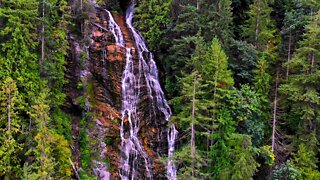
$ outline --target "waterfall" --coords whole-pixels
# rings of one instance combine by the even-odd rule
[[[124,47],[124,40],[121,30],[119,26],[115,21],[110,11],[109,11],[105,9],[104,9],[107,14],[108,14],[109,20],[109,29],[113,34],[115,38],[116,44],[120,46]]]
[[[126,48],[126,59],[125,68],[123,72],[121,84],[121,94],[122,104],[121,113],[120,136],[121,140],[120,149],[120,160],[119,173],[122,180],[137,179],[141,178],[146,179],[154,179],[152,170],[153,166],[152,158],[148,154],[139,139],[138,136],[140,130],[141,116],[141,112],[137,111],[142,100],[141,98],[144,94],[142,87],[146,88],[147,97],[150,109],[150,117],[157,117],[157,112],[161,112],[163,116],[168,122],[172,114],[171,110],[166,100],[158,79],[158,70],[152,54],[148,49],[143,38],[137,30],[133,27],[132,23],[134,6],[134,1],[132,4],[126,11],[126,24],[132,34],[136,47],[125,47],[125,41],[121,29],[109,11],[105,9],[103,9],[107,14],[109,19],[108,24],[108,29],[113,35],[115,40],[115,44]],[[168,154],[168,161],[166,165],[167,177],[170,180],[176,180],[176,169],[175,165],[171,159],[174,154],[174,148],[178,132],[173,124],[167,128]],[[92,0],[88,1],[96,8],[101,8]],[[138,55],[138,63],[133,57],[134,53]],[[105,171],[104,165],[102,169],[100,166],[96,170],[100,170]],[[139,169],[143,169],[144,174],[139,174]],[[94,24],[102,29],[101,25]]]
[[[134,72],[134,64],[130,48],[127,48],[126,57],[126,62],[125,69],[123,73],[122,86],[122,119],[120,128],[121,146],[121,150],[124,154],[121,158],[121,165],[120,170],[121,179],[125,180],[130,178],[134,180],[136,173],[136,168],[139,164],[140,156],[144,162],[148,178],[152,180],[152,173],[150,169],[151,165],[148,155],[144,150],[142,145],[138,138],[138,132],[140,128],[140,119],[137,113],[137,104],[139,100],[139,92],[135,92],[135,87],[139,86],[139,82],[137,82]],[[126,132],[125,129],[129,129],[129,132]],[[129,128],[124,124],[128,124]]]
[[[137,103],[140,94],[140,90],[134,93],[134,86],[133,82],[137,83],[136,87],[140,87],[140,83],[144,77],[146,85],[148,96],[150,100],[154,115],[157,109],[161,111],[168,122],[172,114],[171,110],[166,100],[158,79],[158,72],[157,67],[152,54],[148,49],[145,43],[143,38],[132,25],[132,21],[134,14],[134,1],[131,6],[127,9],[126,14],[126,23],[128,27],[131,31],[133,35],[139,57],[138,68],[138,75],[137,79],[133,73],[133,63],[130,58],[130,50],[127,50],[127,59],[126,68],[122,85],[123,97],[128,98],[129,99],[123,99],[123,107],[124,107],[122,111],[123,119],[127,116],[130,124],[130,138],[132,133],[137,142],[133,142],[127,139],[123,139],[122,143],[122,147],[127,148],[127,146],[131,147],[132,143],[139,148],[141,147],[141,144],[136,136],[136,132],[139,128],[139,118],[136,114]],[[175,165],[171,159],[174,154],[174,148],[177,135],[177,131],[173,123],[167,131],[168,149],[168,161],[166,167],[168,180],[169,178],[171,180],[176,179],[176,169]],[[122,168],[126,173],[122,174],[123,179],[129,178],[128,173],[130,174],[130,168],[128,167],[130,159],[130,155],[126,155],[122,162],[123,167]],[[147,154],[145,154],[142,148],[138,150],[138,154],[140,152],[145,160],[145,165],[148,175],[150,172],[148,159],[143,156]],[[134,127],[132,130],[132,116],[135,121]],[[146,61],[145,57],[146,53],[148,57],[149,63]],[[134,172],[132,172],[131,175],[132,179],[134,179]],[[127,105],[132,109],[130,110],[126,109]],[[135,171],[135,167],[133,165],[132,171]],[[132,103],[129,106],[128,104],[128,100]],[[136,153],[137,148],[132,152]],[[121,132],[122,137],[125,132]],[[129,94],[130,98],[125,96]],[[126,72],[131,69],[130,73]],[[131,86],[130,90],[127,88]],[[127,89],[130,92],[126,92]],[[135,164],[134,162],[131,164]]]

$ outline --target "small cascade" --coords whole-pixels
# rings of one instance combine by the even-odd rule
[[[135,87],[140,85],[135,76],[134,71],[134,64],[130,48],[127,48],[125,69],[123,73],[122,86],[122,120],[120,129],[121,145],[121,150],[124,154],[121,159],[121,169],[120,171],[121,179],[125,180],[130,178],[133,179],[135,178],[138,165],[140,163],[141,157],[144,162],[148,178],[151,179],[152,175],[150,168],[151,166],[149,158],[147,154],[144,150],[142,145],[138,138],[138,132],[140,128],[140,119],[137,113],[137,106],[139,99],[139,93],[135,91]],[[129,127],[126,127],[126,124],[128,124]]]
[[[176,180],[177,178],[177,170],[175,165],[172,159],[171,158],[173,157],[175,150],[175,144],[178,133],[178,131],[176,129],[174,124],[172,124],[169,129],[167,133],[168,145],[168,160],[166,168],[167,172],[167,176],[169,180]]]
[[[164,119],[168,122],[172,114],[169,106],[166,100],[158,79],[158,70],[153,55],[148,49],[146,44],[140,33],[133,27],[132,23],[134,7],[134,3],[127,9],[125,19],[125,26],[119,26],[116,21],[111,12],[100,7],[92,0],[88,1],[101,12],[107,15],[108,22],[108,26],[91,23],[106,32],[107,31],[111,32],[114,37],[115,45],[108,45],[107,48],[102,50],[102,59],[107,58],[111,63],[115,60],[123,61],[120,59],[108,59],[108,52],[116,50],[120,47],[126,55],[126,59],[121,81],[121,110],[120,137],[120,157],[119,172],[120,178],[124,180],[135,179],[155,179],[163,169],[158,169],[154,160],[159,158],[160,154],[167,153],[162,151],[157,152],[153,152],[156,145],[161,142],[162,147],[157,149],[165,148],[166,144],[162,143],[167,141],[168,153],[168,161],[166,165],[167,178],[170,180],[176,180],[176,167],[172,159],[175,149],[175,144],[178,132],[173,124],[165,128],[166,123]],[[96,166],[94,170],[99,179],[108,179],[109,175],[108,168],[105,164],[99,161],[95,161]],[[158,136],[158,139],[153,142],[146,141],[145,131],[146,125],[156,126],[153,131],[155,136],[150,133],[148,138]],[[102,151],[100,159],[104,158],[105,151]],[[104,133],[103,126],[98,126],[102,129],[98,130]],[[101,143],[101,149],[104,150],[105,144]],[[126,42],[123,34],[130,40]]]
[[[127,58],[127,63],[123,81],[124,83],[122,88],[123,94],[123,116],[127,116],[130,125],[130,134],[135,134],[134,138],[137,142],[130,141],[126,138],[122,140],[122,147],[127,148],[128,146],[135,145],[136,147],[129,155],[126,154],[125,158],[121,161],[122,165],[122,171],[126,173],[121,173],[123,179],[131,178],[134,179],[135,166],[130,166],[130,156],[134,156],[133,161],[137,158],[132,154],[136,154],[137,147],[141,148],[141,144],[136,136],[137,130],[139,130],[139,118],[136,114],[137,104],[141,93],[140,88],[136,91],[133,84],[137,82],[136,87],[141,87],[141,82],[145,81],[149,100],[153,114],[149,117],[156,117],[156,111],[160,110],[167,121],[168,121],[172,114],[169,106],[166,100],[158,79],[158,70],[152,54],[148,49],[143,38],[133,26],[132,21],[134,14],[134,1],[131,6],[127,9],[126,16],[126,23],[133,35],[139,57],[138,68],[138,74],[136,77],[133,73],[133,63],[130,58]],[[173,123],[167,131],[168,149],[168,162],[166,166],[168,179],[176,179],[176,167],[171,159],[174,154],[174,147],[177,135],[177,131]],[[142,155],[146,162],[145,164],[145,168],[148,173],[150,172],[149,168],[148,159],[146,158],[142,148],[138,153]],[[131,110],[129,110],[125,107],[129,105]],[[122,137],[126,132],[121,132]],[[131,93],[130,97],[125,97]],[[129,69],[131,72],[127,75]],[[130,169],[132,169],[131,175],[130,173]],[[132,165],[136,163],[131,162]],[[130,79],[128,76],[130,73]],[[127,117],[123,117],[124,120]],[[134,125],[134,129],[131,129]]]
[[[108,14],[109,20],[109,27],[108,27],[109,29],[113,34],[115,38],[116,44],[117,45],[122,46],[120,47],[124,47],[124,40],[122,32],[119,26],[115,21],[110,11],[109,11],[105,9],[104,9],[107,14]]]

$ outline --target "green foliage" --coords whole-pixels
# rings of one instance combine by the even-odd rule
[[[275,160],[275,156],[271,150],[271,146],[262,146],[264,147],[260,147],[259,152],[260,156],[264,158],[262,159],[264,159],[266,164],[269,166],[275,165],[274,164]]]
[[[256,61],[258,54],[253,45],[249,44],[245,41],[237,41],[235,40],[231,42],[231,47],[233,54],[233,58],[230,59],[230,69],[231,69],[234,76],[236,86],[240,86],[240,82],[242,84],[247,84],[245,83],[251,84],[253,81],[254,75],[254,71],[257,67],[257,61]]]
[[[263,140],[265,134],[264,130],[267,119],[266,118],[267,113],[264,112],[262,108],[264,106],[264,102],[256,91],[255,91],[247,85],[243,85],[238,93],[240,94],[234,98],[236,99],[230,99],[232,104],[233,105],[229,106],[230,110],[232,107],[232,112],[233,112],[236,119],[240,121],[245,121],[243,122],[244,127],[239,128],[241,132],[251,135],[253,144],[256,147],[260,146]]]
[[[315,153],[303,144],[301,144],[300,143],[299,148],[297,153],[293,158],[294,167],[295,167],[300,171],[301,175],[302,176],[298,178],[300,179],[319,179],[320,177],[320,173],[317,169],[317,165],[315,164],[319,161],[318,160]]]
[[[0,177],[8,178],[19,177],[22,169],[20,165],[21,161],[20,154],[22,150],[22,144],[18,141],[20,141],[19,136],[24,135],[21,131],[21,119],[18,115],[18,111],[22,109],[22,100],[20,96],[15,82],[10,78],[6,78],[3,83],[0,84],[0,112],[2,116],[0,116],[0,133],[1,131],[0,138]]]
[[[1,171],[1,177],[8,177],[17,178],[22,176],[22,169],[21,165],[26,164],[23,168],[23,177],[27,179],[46,178],[69,178],[71,175],[70,163],[68,159],[71,155],[68,142],[61,136],[56,133],[62,133],[62,128],[58,128],[62,123],[59,118],[56,122],[50,118],[50,106],[55,107],[57,111],[59,106],[63,101],[65,95],[60,91],[64,82],[64,68],[67,45],[66,36],[66,20],[62,21],[67,16],[64,10],[67,9],[66,1],[51,1],[46,2],[46,7],[52,8],[47,18],[51,20],[50,27],[47,28],[46,41],[51,53],[47,53],[48,63],[39,65],[39,55],[38,51],[39,47],[37,24],[36,23],[40,13],[38,8],[41,4],[36,1],[28,1],[22,0],[16,1],[6,0],[1,2],[0,11],[0,23],[2,27],[0,31],[1,46],[0,51],[0,80],[8,84],[1,84],[1,88],[5,88],[7,92],[11,92],[10,116],[2,116],[0,118],[11,119],[11,126],[10,131],[6,131],[1,138],[6,144],[0,146],[0,149],[5,148],[11,161],[4,160],[3,163],[10,163],[7,168],[6,172]],[[39,69],[46,69],[49,76],[46,77],[47,82],[41,79]],[[5,94],[1,94],[1,104],[3,100]],[[6,127],[1,122],[1,128]],[[57,126],[57,131],[51,130]],[[54,119],[59,117],[55,116]]]
[[[97,4],[102,5],[106,7],[110,10],[115,11],[120,11],[120,5],[119,1],[111,0],[97,0],[96,3],[99,3]]]
[[[231,71],[228,68],[228,59],[217,37],[216,36],[213,40],[211,45],[207,53],[207,56],[205,60],[205,65],[203,68],[204,78],[205,78],[215,87],[219,88],[219,86],[222,87],[229,87],[233,86],[234,82],[233,80]]]
[[[66,0],[59,1],[53,0],[45,1],[45,20],[44,24],[45,32],[45,58],[41,65],[41,76],[48,81],[48,85],[51,91],[52,107],[60,106],[64,101],[66,95],[61,91],[62,87],[66,82],[64,79],[65,63],[66,63],[65,59],[67,55],[68,43],[67,38],[67,29],[68,21],[70,18],[69,8]],[[56,51],[52,51],[53,48]]]
[[[289,78],[287,82],[280,87],[280,90],[286,98],[291,107],[289,119],[290,125],[296,129],[300,135],[305,136],[310,138],[309,134],[311,133],[314,128],[319,122],[318,116],[319,108],[319,95],[318,91],[319,81],[319,64],[313,60],[320,58],[319,49],[319,37],[320,32],[317,23],[318,23],[317,19],[320,17],[320,13],[314,16],[307,27],[308,32],[304,33],[304,40],[300,41],[300,46],[297,50],[292,60],[286,64],[289,68],[292,74]],[[300,126],[296,126],[296,124],[300,124]]]
[[[90,138],[86,128],[87,126],[87,120],[86,118],[82,118],[80,122],[80,126],[81,128],[79,134],[79,146],[81,155],[80,156],[81,162],[81,166],[85,172],[90,172],[91,158],[91,153],[92,155],[90,144]]]
[[[31,111],[30,115],[34,120],[37,125],[37,129],[36,133],[34,137],[34,141],[36,142],[36,146],[32,149],[28,150],[27,155],[31,155],[35,156],[35,162],[29,165],[33,171],[28,176],[47,179],[56,178],[69,178],[71,175],[71,169],[69,161],[71,154],[68,141],[65,140],[64,137],[57,134],[49,128],[49,125],[51,120],[49,116],[49,107],[46,101],[47,97],[46,89],[43,90],[35,101]]]
[[[139,0],[137,6],[135,9],[135,19],[138,21],[135,21],[135,26],[141,31],[143,36],[147,41],[151,50],[155,50],[162,46],[164,38],[163,39],[166,29],[167,31],[168,26],[171,21],[170,12],[170,5],[172,4],[172,0]]]
[[[5,0],[1,2],[0,13],[0,18],[3,22],[0,31],[0,77],[11,77],[15,81],[18,86],[19,92],[24,96],[30,96],[31,98],[36,95],[34,90],[38,88],[38,81],[39,75],[37,71],[38,69],[38,55],[35,53],[37,48],[38,43],[36,40],[36,36],[35,32],[36,26],[34,23],[37,16],[37,9],[38,3],[34,0],[29,1],[23,0],[18,1],[12,0]]]
[[[80,171],[79,175],[81,179],[86,180],[97,180],[97,178],[95,177],[88,176],[84,171]]]
[[[70,142],[72,141],[71,136],[71,121],[70,117],[67,116],[64,112],[59,109],[60,110],[56,110],[52,115],[52,119],[53,117],[54,121],[51,126],[52,127],[54,127],[55,132],[60,135],[64,136],[64,138]]]
[[[211,149],[210,155],[212,156],[212,167],[209,171],[213,173],[215,179],[252,179],[252,177],[257,170],[259,164],[255,161],[254,156],[255,151],[252,145],[250,136],[241,134],[235,133],[235,128],[236,122],[232,118],[230,112],[226,108],[222,108],[219,112],[217,121],[218,125],[216,131],[213,136],[215,142]]]
[[[199,151],[196,151],[196,153],[195,157],[192,157],[190,151],[191,151],[191,147],[190,146],[186,146],[177,151],[174,157],[175,162],[176,162],[183,167],[179,169],[178,178],[179,179],[183,180],[184,179],[193,179],[204,178],[208,176],[209,175],[204,173],[203,174],[202,169],[205,163],[205,161],[202,154],[201,155]],[[191,168],[191,164],[194,163],[195,168],[193,169]],[[194,175],[192,175],[192,170],[194,173]]]
[[[274,23],[270,16],[272,10],[269,4],[273,2],[274,1],[264,0],[253,0],[253,2],[250,6],[250,11],[249,9],[248,14],[249,18],[246,21],[245,25],[243,25],[242,30],[243,28],[242,36],[246,38],[249,42],[253,44],[259,49],[265,49],[270,42],[271,39],[273,39],[275,31]]]
[[[301,177],[300,172],[294,167],[293,163],[289,160],[288,161],[284,163],[279,166],[276,166],[276,168],[273,172],[272,177],[272,179],[277,180],[279,179],[294,180],[298,179],[298,177]]]
[[[233,40],[233,27],[234,29],[233,23],[232,0],[220,0],[216,1],[211,1],[213,2],[207,5],[203,3],[201,3],[200,8],[202,12],[202,16],[201,21],[200,23],[204,25],[203,28],[203,32],[207,32],[203,34],[204,38],[208,41],[212,41],[212,35],[215,34],[219,39],[220,40],[223,47],[227,54],[229,55],[231,41]]]

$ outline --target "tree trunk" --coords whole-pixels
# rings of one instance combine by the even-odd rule
[[[8,132],[12,131],[11,130],[11,87],[9,82],[9,86],[7,90],[8,92],[7,91],[8,95],[8,102],[7,106],[8,116]]]
[[[81,180],[81,179],[76,168],[74,164],[70,158],[69,156],[69,160],[72,166],[74,172],[77,180]]]
[[[259,26],[260,28],[260,14],[261,10],[260,7],[261,9],[261,4],[260,0],[258,0],[258,9],[256,22],[255,37],[255,46],[258,47],[258,38],[260,31]]]
[[[215,74],[214,86],[213,99],[213,109],[212,120],[211,125],[213,128],[215,117],[216,103],[217,105],[216,101],[217,87],[218,79],[219,63],[220,62],[216,63],[215,70],[216,71]],[[214,131],[212,127],[211,132],[211,136],[212,138],[213,134]],[[213,140],[211,140],[210,145],[211,147],[213,144]]]
[[[275,148],[276,139],[275,137],[276,131],[277,115],[277,99],[278,83],[278,71],[277,73],[276,81],[275,94],[274,100],[273,115],[273,121],[272,136],[272,146],[271,151],[274,152]]]
[[[312,52],[311,63],[311,74],[312,72],[314,67],[315,61],[315,57],[314,52]],[[315,22],[315,29],[319,28],[318,27],[318,17],[316,17]]]
[[[289,37],[288,52],[288,56],[287,54],[288,58],[287,61],[288,63],[291,59],[291,44],[292,42],[291,43],[292,39],[291,29],[290,32]],[[286,77],[288,81],[289,71],[289,65],[287,65]]]
[[[45,46],[45,1],[43,0],[42,9],[42,33],[41,37],[42,35],[41,40],[42,44],[41,45],[41,65],[44,61],[45,57],[45,48],[44,50]]]
[[[193,92],[192,107],[192,113],[191,130],[191,149],[192,165],[191,164],[192,172],[192,177],[194,177],[195,173],[194,174],[195,164],[195,134],[194,122],[195,118],[195,101],[196,85],[196,75],[194,78],[193,88]]]

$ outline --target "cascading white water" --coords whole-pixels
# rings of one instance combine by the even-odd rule
[[[122,32],[119,26],[115,21],[110,11],[109,11],[105,9],[104,9],[107,14],[108,14],[109,20],[109,26],[108,28],[113,34],[117,45],[124,47],[124,40]]]
[[[128,27],[131,31],[133,35],[134,39],[138,52],[139,57],[138,70],[138,75],[137,79],[133,72],[134,69],[133,66],[132,58],[127,58],[131,57],[130,50],[127,50],[127,57],[126,69],[124,74],[122,88],[123,94],[123,98],[129,98],[127,99],[123,99],[123,108],[122,112],[123,118],[122,123],[124,120],[125,116],[127,116],[130,124],[130,135],[134,133],[134,139],[138,142],[131,142],[127,139],[123,139],[122,144],[123,148],[131,147],[132,143],[136,146],[140,148],[141,147],[142,152],[138,151],[142,155],[146,162],[145,165],[147,173],[150,173],[148,159],[143,156],[147,154],[145,154],[137,137],[136,134],[139,129],[139,120],[136,114],[137,105],[138,99],[140,95],[140,90],[136,91],[134,87],[140,87],[140,83],[144,77],[146,85],[148,96],[150,100],[154,115],[155,115],[156,109],[160,110],[168,121],[172,114],[169,106],[166,100],[158,79],[158,72],[157,67],[152,54],[148,49],[142,37],[132,25],[132,21],[134,14],[134,1],[131,6],[127,9],[126,16],[126,23]],[[168,161],[166,166],[168,179],[172,180],[176,179],[176,169],[175,165],[171,159],[174,154],[174,148],[177,135],[177,131],[173,123],[167,131],[168,149]],[[124,157],[122,161],[122,170],[130,174],[130,154]],[[122,174],[122,178],[125,179],[129,177],[128,174]],[[147,54],[149,62],[148,64],[144,56]],[[133,130],[132,128],[133,118],[135,122]],[[134,179],[134,172],[131,173],[131,178]],[[135,166],[131,167],[132,171],[135,171]],[[139,83],[136,86],[132,82]],[[125,132],[121,132],[121,136],[123,136]],[[124,151],[130,153],[130,151],[128,152],[126,148]],[[131,70],[130,74],[127,70]],[[130,106],[130,109],[125,108]],[[137,149],[134,149],[135,154]],[[131,103],[128,104],[129,100]]]
[[[169,129],[167,133],[168,145],[168,160],[166,168],[167,172],[167,176],[169,180],[176,180],[177,178],[177,172],[176,167],[172,159],[170,159],[174,156],[175,148],[175,144],[178,132],[176,129],[174,124],[172,124]]]
[[[135,91],[135,87],[139,86],[134,73],[134,64],[130,48],[127,48],[126,57],[126,62],[125,69],[123,73],[122,84],[122,119],[120,128],[121,146],[121,150],[124,154],[121,158],[121,164],[120,171],[121,179],[125,180],[128,179],[134,179],[136,174],[136,168],[139,162],[139,157],[144,160],[145,167],[147,174],[147,176],[150,180],[152,177],[152,173],[150,169],[151,165],[149,158],[147,154],[144,150],[142,145],[138,138],[138,134],[140,127],[140,119],[137,114],[137,106],[139,99],[139,92]],[[125,131],[125,128],[129,129],[129,133]],[[129,127],[126,127],[125,123],[128,124]]]
[[[134,1],[132,4],[126,11],[126,23],[133,35],[139,57],[138,68],[135,69],[132,54],[135,50],[134,48],[126,48],[126,64],[122,79],[122,116],[120,129],[121,145],[120,175],[122,180],[133,179],[137,179],[138,168],[144,168],[145,170],[144,178],[153,179],[152,166],[150,157],[149,157],[138,138],[138,134],[140,129],[140,116],[138,113],[138,104],[141,100],[141,89],[143,80],[145,80],[149,101],[151,104],[151,111],[150,117],[155,117],[158,109],[168,122],[172,114],[158,80],[158,70],[152,54],[148,49],[143,38],[133,26],[132,24],[134,5]],[[166,167],[168,180],[176,180],[176,167],[171,158],[174,154],[176,138],[178,133],[173,123],[167,130],[168,152],[168,161]],[[108,14],[109,20],[108,30],[110,30],[114,36],[116,44],[125,48],[125,44],[122,32],[119,26],[115,21],[112,15],[108,10],[103,10]],[[99,8],[99,7],[94,1],[90,0],[94,7]]]

